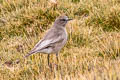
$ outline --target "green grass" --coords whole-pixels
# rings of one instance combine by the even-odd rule
[[[119,80],[120,78],[120,51],[120,0],[59,0],[56,5],[52,3],[48,0],[0,0],[0,62],[1,60],[0,67],[0,80],[54,80],[52,79],[58,80],[62,79],[73,80]],[[66,27],[69,35],[67,44],[65,46],[61,51],[59,55],[59,63],[57,63],[55,54],[51,55],[50,63],[51,62],[53,66],[53,71],[51,71],[47,64],[47,55],[38,53],[33,55],[26,59],[21,61],[21,63],[8,67],[5,65],[1,65],[5,62],[10,60],[13,61],[20,58],[20,59],[31,50],[34,46],[44,35],[47,29],[51,27],[54,21],[58,16],[64,14],[75,20],[68,23]],[[57,65],[54,64],[58,64],[58,71],[57,69]]]

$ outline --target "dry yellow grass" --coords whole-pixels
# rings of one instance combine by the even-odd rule
[[[57,0],[57,6],[51,5],[49,0],[1,0],[0,9],[0,65],[0,80],[120,80],[120,24],[120,4],[119,0]],[[20,58],[20,59],[33,48],[36,43],[44,36],[45,31],[50,28],[54,21],[56,17],[64,13],[75,20],[70,22],[67,26],[67,30],[69,34],[69,38],[67,43],[60,53],[59,57],[60,61],[57,63],[55,55],[51,55],[51,61],[53,65],[53,71],[51,71],[47,64],[47,54],[35,54],[24,60],[20,64],[16,64],[9,66],[3,64],[3,63],[10,60],[13,61]],[[58,64],[58,70],[55,64]]]

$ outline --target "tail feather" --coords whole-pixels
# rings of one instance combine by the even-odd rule
[[[31,51],[26,55],[23,57],[26,58],[28,57],[34,53],[35,53],[35,51]]]
[[[23,59],[27,58],[28,57],[34,53],[36,53],[34,51],[30,51],[28,54],[23,57]],[[20,64],[21,59],[18,59],[14,62],[18,64],[19,62]]]

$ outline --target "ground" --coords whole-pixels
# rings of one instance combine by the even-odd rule
[[[57,0],[57,2],[48,0],[0,0],[0,57],[0,80],[57,80],[112,80],[119,80],[120,78],[120,21],[120,0]],[[55,19],[59,16],[65,14],[69,17],[74,19],[68,23],[66,27],[68,32],[68,42],[61,51],[59,55],[59,62],[56,61],[56,57],[53,53],[50,57],[51,57],[50,61],[52,66],[52,69],[48,67],[47,60],[47,54],[43,54],[39,53],[33,55],[23,60],[22,57],[30,51],[34,46],[44,35],[48,29],[52,26]],[[21,62],[18,64],[13,63],[18,59],[21,59]],[[10,61],[12,63],[6,63]]]

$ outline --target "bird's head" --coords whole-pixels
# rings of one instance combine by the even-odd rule
[[[68,21],[73,20],[71,19],[66,16],[59,16],[55,21],[54,25],[57,25],[65,27],[65,25],[66,25]]]

